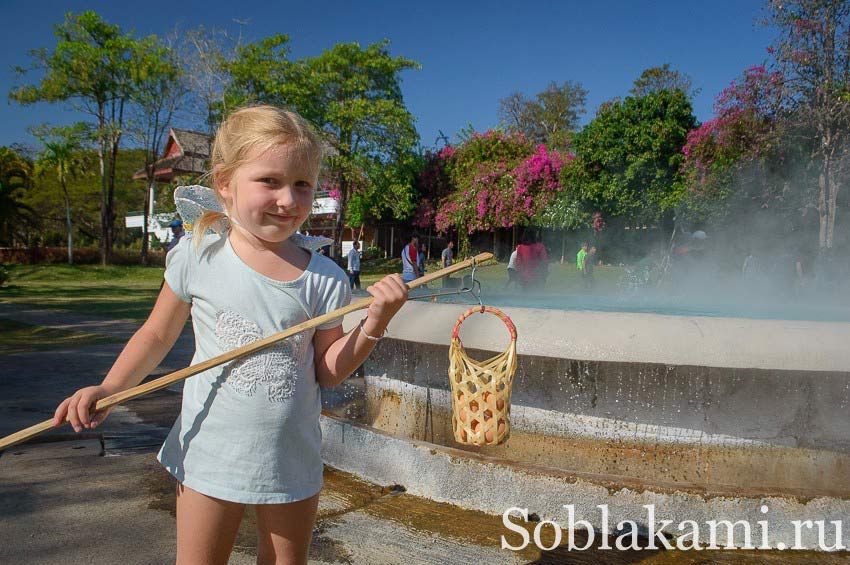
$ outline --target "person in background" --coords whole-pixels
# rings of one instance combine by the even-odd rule
[[[352,249],[348,253],[347,260],[348,258],[347,270],[350,284],[352,289],[356,287],[359,291],[361,287],[360,279],[361,261],[361,255],[359,250],[360,246],[359,242],[355,240],[352,245]]]
[[[172,239],[168,242],[166,250],[166,254],[176,247],[180,240],[185,234],[183,224],[181,219],[175,219],[168,225],[171,229],[172,233]]]
[[[525,289],[540,288],[545,284],[545,278],[548,271],[548,255],[542,243],[533,232],[526,232],[523,236],[522,241],[517,248],[517,253],[516,264],[519,281]]]
[[[448,241],[446,248],[442,251],[441,258],[441,268],[445,268],[453,264],[454,254],[453,250],[454,246],[454,241]],[[449,276],[443,278],[441,282],[442,288],[456,288],[457,279],[453,279]]]
[[[536,232],[532,247],[536,262],[536,277],[533,286],[540,289],[544,288],[549,272],[549,257],[545,246],[542,241],[542,236],[540,232]]]
[[[513,250],[510,256],[507,266],[507,270],[508,278],[503,288],[506,289],[512,284],[516,287],[519,287],[519,277],[518,277],[516,264],[517,262],[517,253],[518,247]]]
[[[806,284],[803,265],[803,254],[799,251],[793,255],[794,271],[795,276],[793,285],[795,294],[799,294]]]
[[[441,260],[441,268],[445,268],[453,264],[454,253],[453,251],[454,245],[454,241],[448,241],[446,248],[442,251]]]
[[[424,275],[426,271],[427,249],[426,245],[422,242],[419,246],[417,257],[417,265],[419,269],[420,276]]]
[[[577,254],[576,259],[576,266],[578,271],[583,274],[584,265],[584,261],[587,254],[587,243],[582,242],[580,249]]]
[[[597,260],[596,256],[597,250],[596,246],[591,246],[589,251],[585,256],[583,262],[584,263],[582,273],[583,281],[587,290],[592,290],[595,282],[594,279],[594,274],[595,264]]]
[[[757,274],[758,270],[758,261],[755,255],[750,250],[743,262],[742,269],[742,277],[745,279],[752,279]]]
[[[406,283],[410,282],[421,276],[418,265],[418,247],[419,241],[418,236],[414,234],[410,238],[409,242],[404,247],[401,254],[402,264],[402,280]]]

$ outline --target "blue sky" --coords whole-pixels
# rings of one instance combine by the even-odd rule
[[[278,32],[290,34],[293,58],[315,55],[336,43],[356,41],[364,45],[388,38],[391,52],[420,62],[423,69],[402,74],[405,101],[415,117],[423,146],[434,145],[440,130],[453,139],[460,129],[471,123],[479,131],[497,125],[498,100],[518,90],[532,97],[550,82],[579,81],[589,92],[584,122],[590,120],[601,103],[616,96],[625,96],[642,69],[667,63],[690,76],[701,91],[694,100],[695,113],[702,122],[711,118],[715,95],[748,67],[763,62],[774,33],[756,22],[764,13],[765,0],[609,0],[520,2],[495,0],[487,2],[321,1],[287,1],[221,0],[165,2],[150,0],[144,2],[51,0],[0,0],[0,14],[6,24],[0,38],[0,92],[4,97],[18,81],[10,67],[29,63],[29,49],[54,46],[52,27],[68,11],[96,10],[108,21],[140,35],[168,33],[177,23],[184,28],[200,25],[237,29],[234,19],[249,22],[243,30],[249,41]],[[0,146],[16,142],[33,143],[25,128],[42,122],[67,123],[79,118],[59,104],[23,107],[5,100],[0,103]]]

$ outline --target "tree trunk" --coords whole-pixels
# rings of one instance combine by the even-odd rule
[[[68,235],[67,237],[68,241],[68,265],[74,265],[73,254],[73,237],[70,200],[66,185],[64,178],[60,178],[60,182],[63,190],[66,210],[66,224]]]
[[[829,194],[827,204],[828,213],[827,216],[827,235],[826,244],[827,248],[832,248],[834,241],[834,228],[838,206],[837,205],[837,198],[840,186],[836,175],[830,172],[828,179]]]
[[[103,104],[99,104],[98,109],[98,123],[100,139],[98,145],[98,155],[101,180],[101,231],[100,246],[101,264],[105,266],[108,262],[107,244],[108,236],[107,193],[108,195],[106,168],[105,160],[106,156],[107,145],[104,139],[105,117]]]
[[[109,172],[108,184],[107,229],[108,236],[107,243],[107,260],[110,264],[112,260],[112,255],[115,233],[114,227],[115,221],[115,209],[114,204],[116,164],[119,145],[119,140],[117,137],[112,144],[110,155]]]
[[[143,210],[143,236],[141,248],[141,264],[146,267],[149,263],[149,231],[148,227],[149,221],[149,217],[151,213],[151,195],[155,189],[155,184],[152,178],[152,171],[150,171],[148,176],[149,188],[149,194],[146,195]]]
[[[341,252],[342,247],[341,244],[344,233],[344,227],[345,207],[343,204],[343,199],[341,196],[340,201],[340,205],[339,212],[336,218],[333,238],[334,240],[332,257],[336,258],[341,257],[342,253]]]
[[[828,169],[829,159],[827,155],[824,155],[824,162],[820,171],[818,184],[819,186],[818,207],[819,221],[819,248],[822,252],[827,246],[827,235],[828,219],[827,200],[828,178]]]
[[[566,231],[564,228],[562,231],[562,250],[560,262],[562,264],[564,264],[565,260],[565,253],[566,235]]]
[[[110,124],[110,130],[111,140],[108,185],[106,217],[107,221],[106,231],[107,237],[105,248],[106,261],[111,263],[114,238],[115,234],[114,226],[115,220],[114,198],[115,190],[115,179],[117,156],[119,151],[120,141],[122,135],[124,103],[123,99],[118,102],[118,112],[117,121],[115,118],[115,107],[113,102],[112,111],[112,120]]]
[[[335,220],[333,238],[334,240],[332,252],[332,257],[337,258],[342,256],[342,247],[341,243],[344,235],[345,219],[348,201],[350,193],[350,188],[346,180],[343,177],[340,181],[339,190],[340,194],[338,212]]]

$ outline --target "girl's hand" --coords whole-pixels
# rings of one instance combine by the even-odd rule
[[[369,332],[372,336],[382,334],[391,319],[403,305],[408,298],[408,287],[402,280],[400,275],[396,273],[385,277],[365,290],[375,298],[367,310],[368,329],[377,331],[377,334]]]
[[[79,390],[70,397],[66,398],[56,409],[53,420],[54,427],[60,426],[67,420],[76,432],[81,432],[83,428],[92,429],[104,421],[112,408],[93,414],[90,414],[98,400],[109,396],[114,393],[101,386],[91,386]]]

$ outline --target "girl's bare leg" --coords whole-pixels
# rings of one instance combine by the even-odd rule
[[[233,547],[244,510],[244,505],[209,497],[178,483],[177,488],[177,565],[226,565]]]
[[[319,493],[312,497],[294,503],[258,505],[255,507],[258,533],[258,555],[257,564],[262,565],[299,565],[306,564],[318,507]]]

